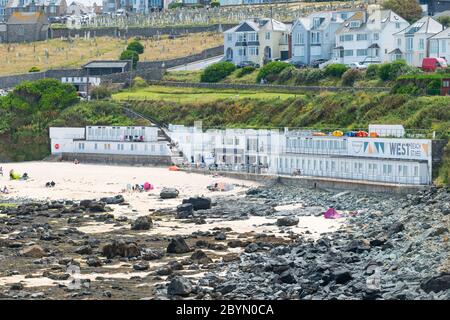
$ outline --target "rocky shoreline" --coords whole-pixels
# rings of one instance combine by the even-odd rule
[[[94,200],[38,202],[20,199],[18,206],[0,206],[0,298],[5,299],[306,299],[450,299],[449,223],[450,215],[450,188],[431,188],[413,195],[396,196],[304,189],[277,184],[247,190],[245,194],[219,196],[213,199],[198,197],[180,199],[178,207],[150,211],[135,218],[117,214],[120,208],[132,209],[122,196]],[[306,218],[323,219],[323,211],[330,207],[344,213],[339,230],[316,234],[307,228],[301,229]],[[242,228],[245,223],[252,228]]]

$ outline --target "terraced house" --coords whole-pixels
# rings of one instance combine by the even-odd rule
[[[449,64],[450,62],[450,29],[447,28],[440,32],[429,38],[429,56],[435,58],[442,58],[446,59]]]
[[[308,16],[297,19],[293,25],[292,30],[292,62],[300,62],[305,64],[309,64],[315,60],[320,59],[324,59],[328,60],[332,58],[333,49],[335,45],[335,33],[342,23],[360,10],[344,10],[342,11],[328,11],[312,13]]]
[[[391,53],[392,59],[390,60],[403,59],[410,65],[420,67],[424,58],[428,56],[428,39],[435,35],[443,30],[443,26],[431,17],[427,16],[422,18],[408,27],[394,34],[396,49]]]
[[[66,14],[67,8],[67,4],[65,0],[9,0],[6,6],[4,11],[6,20],[15,12],[41,12],[45,13],[47,17],[61,16]]]
[[[248,61],[257,64],[262,65],[270,61],[279,60],[286,60],[290,58],[289,40],[290,36],[290,25],[285,24],[273,19],[255,19],[241,22],[239,25],[224,32],[224,50],[226,59],[236,64]]]
[[[369,6],[367,11],[357,12],[340,26],[336,32],[336,46],[334,50],[334,58],[337,62],[347,64],[354,62],[365,63],[380,63],[389,61],[391,57],[390,55],[396,47],[393,34],[405,29],[409,24],[406,20],[391,10],[382,10],[377,6]]]

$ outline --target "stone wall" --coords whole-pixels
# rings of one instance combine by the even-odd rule
[[[164,166],[171,165],[171,156],[143,156],[121,155],[95,154],[73,153],[62,153],[62,161],[73,161],[76,159],[83,163],[93,163],[110,164],[133,165],[140,165],[145,166],[149,165],[154,166]]]
[[[278,85],[247,84],[216,83],[191,83],[183,82],[161,81],[150,81],[151,84],[167,86],[178,87],[192,87],[197,88],[220,89],[227,89],[244,90],[248,89],[255,90],[261,90],[270,89],[274,90],[278,92],[286,92],[299,93],[303,91],[358,91],[375,92],[388,91],[391,89],[384,87],[367,87],[369,88],[361,87],[338,87],[316,86],[300,86]]]
[[[203,50],[201,53],[195,54],[188,56],[169,60],[159,61],[154,61],[138,62],[137,69],[159,68],[170,68],[183,65],[197,61],[221,55],[224,53],[224,45],[219,46]],[[163,66],[164,63],[164,67]]]
[[[0,88],[12,88],[24,81],[33,81],[46,78],[52,78],[60,80],[62,76],[63,77],[74,77],[83,76],[84,74],[82,69],[53,69],[48,71],[29,73],[16,75],[6,76],[0,76]]]
[[[215,32],[224,31],[234,26],[234,24],[211,24],[213,25],[201,26],[197,26],[159,27],[130,27],[125,29],[116,27],[92,28],[73,29],[63,28],[50,29],[50,38],[85,37],[99,37],[103,36],[127,38],[140,36],[141,37],[149,37],[159,35],[180,35],[190,33]]]

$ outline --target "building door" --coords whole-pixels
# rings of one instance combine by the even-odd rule
[[[226,58],[229,60],[232,60],[233,58],[233,50],[231,48],[227,48],[226,54]]]
[[[282,61],[289,59],[289,51],[282,51],[280,52],[281,56],[282,57],[280,57]]]

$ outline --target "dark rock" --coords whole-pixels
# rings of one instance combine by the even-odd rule
[[[210,198],[202,197],[190,197],[192,198],[184,199],[183,200],[183,204],[188,203],[192,204],[195,211],[200,210],[206,210],[211,208],[211,200]]]
[[[200,250],[196,250],[191,256],[190,258],[195,261],[201,264],[207,264],[212,262],[212,259],[208,257],[204,251]]]
[[[342,269],[337,269],[332,272],[331,279],[333,280],[338,284],[344,284],[351,280],[352,279],[352,275],[351,274],[348,270]]]
[[[178,254],[190,252],[191,250],[183,238],[179,236],[176,237],[171,239],[171,240],[167,248],[167,253],[176,253]]]
[[[191,283],[189,279],[179,276],[173,278],[169,285],[167,289],[167,294],[170,296],[178,295],[179,296],[187,296],[193,291]]]
[[[247,245],[244,250],[247,253],[251,253],[256,252],[259,248],[259,246],[258,245],[254,243],[251,243]]]
[[[173,270],[168,266],[164,266],[160,268],[159,268],[155,271],[156,275],[163,276],[167,276],[172,274],[173,272]]]
[[[389,227],[387,232],[389,237],[400,232],[404,230],[405,229],[403,224],[399,222],[396,222],[390,226]]]
[[[177,206],[177,211],[176,218],[179,219],[185,219],[193,216],[193,205],[190,203],[185,203]]]
[[[222,240],[226,240],[226,235],[222,232],[219,233],[215,235],[215,240],[222,241]]]
[[[21,251],[21,254],[26,257],[37,258],[41,258],[47,256],[47,254],[41,246],[37,245],[32,245],[32,246],[25,248]]]
[[[448,232],[448,228],[444,227],[440,227],[433,229],[429,234],[430,237],[434,237],[437,236],[442,235]]]
[[[120,204],[124,202],[125,201],[123,196],[121,195],[116,195],[118,196],[110,197],[101,198],[100,201],[104,202],[104,203],[109,205],[114,204]]]
[[[87,245],[83,245],[85,246],[78,247],[75,251],[75,253],[82,254],[80,255],[86,254],[90,254],[92,253],[92,249],[91,246]]]
[[[178,197],[179,193],[179,192],[177,189],[173,188],[163,188],[160,193],[160,198],[163,199],[169,199]]]
[[[282,217],[277,219],[277,223],[276,221],[277,226],[294,226],[298,224],[299,223],[299,219],[297,217],[287,216],[286,217]]]
[[[148,230],[153,227],[153,222],[150,216],[141,216],[132,222],[131,227],[132,230]]]
[[[149,263],[145,261],[140,261],[142,262],[139,262],[133,265],[133,269],[139,271],[144,271],[149,269]]]
[[[12,285],[11,283],[10,289],[13,290],[19,291],[24,289],[24,285],[21,283],[13,283]]]
[[[424,280],[420,285],[421,289],[428,293],[431,292],[436,292],[445,291],[450,289],[450,275],[449,273],[445,273],[438,276],[432,277]]]
[[[105,245],[102,250],[102,254],[108,258],[113,258],[117,256],[130,258],[131,257],[136,257],[140,255],[140,250],[136,244],[134,243],[126,243],[125,241],[121,240],[113,240],[112,243]]]
[[[224,283],[218,286],[215,290],[223,295],[227,294],[235,290],[237,287],[236,283],[230,281],[225,283]]]
[[[297,282],[297,279],[296,281],[295,277],[290,270],[285,270],[287,271],[282,272],[279,277],[279,281],[283,283],[292,284]]]
[[[164,252],[162,250],[150,249],[146,249],[142,251],[141,250],[142,259],[148,261],[160,259],[164,256]]]
[[[89,257],[86,261],[86,264],[91,267],[101,267],[103,265],[102,260],[95,256],[91,256],[93,257]]]
[[[244,247],[249,244],[247,243],[249,242],[244,242],[240,240],[233,240],[229,241],[227,245],[231,248]]]

